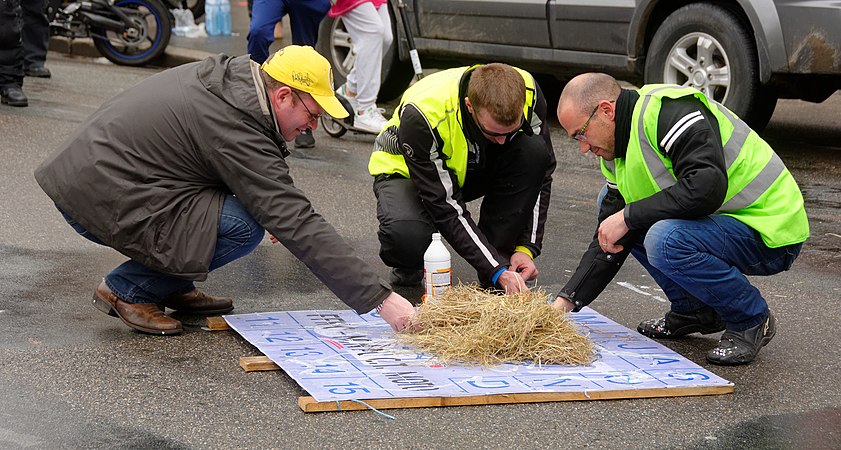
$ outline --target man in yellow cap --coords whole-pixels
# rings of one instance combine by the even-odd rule
[[[340,118],[348,114],[334,95],[330,63],[310,47],[289,46],[281,50],[261,66],[251,61],[247,55],[233,58],[221,55],[161,72],[118,95],[90,116],[35,173],[36,179],[72,227],[89,240],[111,247],[130,258],[107,275],[93,294],[93,306],[139,331],[163,336],[182,332],[182,323],[164,313],[166,307],[187,313],[220,314],[234,309],[230,299],[212,297],[197,290],[193,282],[205,280],[208,273],[253,251],[263,238],[266,230],[303,262],[340,299],[361,314],[378,307],[383,318],[396,330],[403,329],[414,310],[406,299],[394,293],[315,210],[303,192],[294,186],[285,158],[289,153],[285,145],[303,130],[314,129],[322,112]]]

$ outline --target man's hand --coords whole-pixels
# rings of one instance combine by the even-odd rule
[[[561,296],[557,296],[551,304],[552,307],[557,309],[563,312],[568,313],[575,309],[575,305],[565,298]]]
[[[506,294],[511,294],[528,291],[529,290],[520,274],[513,270],[509,269],[502,272],[497,280],[497,284],[503,289]]]
[[[615,245],[617,241],[627,234],[629,229],[624,219],[624,208],[605,219],[600,225],[598,231],[598,238],[600,246],[605,253],[616,253],[623,250],[623,246],[619,245]]]
[[[539,272],[531,257],[525,253],[519,252],[515,252],[510,259],[510,266],[509,270],[511,270],[519,273],[524,280],[529,281],[537,278]]]
[[[384,300],[378,313],[392,328],[396,332],[400,332],[410,326],[415,313],[414,309],[410,302],[400,295],[393,292]],[[414,332],[414,329],[409,330]]]

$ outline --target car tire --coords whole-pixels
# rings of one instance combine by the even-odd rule
[[[759,66],[756,47],[751,34],[734,13],[719,6],[703,3],[686,5],[669,15],[655,33],[648,50],[645,65],[645,83],[668,83],[695,87],[737,114],[757,131],[763,129],[771,118],[777,101],[777,96],[759,82]]]
[[[341,17],[335,18],[325,17],[320,24],[317,49],[330,63],[333,68],[334,80],[336,88],[346,81],[347,76],[354,64],[355,57],[351,49],[351,39],[342,22]],[[399,35],[395,27],[394,12],[389,5],[394,40],[382,59],[381,85],[378,95],[378,102],[386,102],[401,96],[412,80],[413,72],[411,64],[400,60],[398,50]]]

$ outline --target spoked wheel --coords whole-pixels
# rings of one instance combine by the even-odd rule
[[[164,52],[170,40],[172,27],[168,11],[156,0],[120,0],[116,4],[131,20],[133,26],[121,32],[93,28],[91,33],[95,36],[94,44],[98,51],[109,60],[117,64],[135,66],[144,65],[160,57]]]
[[[777,101],[776,95],[760,83],[759,76],[759,64],[753,39],[749,31],[732,12],[722,7],[702,2],[682,7],[667,17],[655,34],[649,49],[645,69],[645,83],[667,83],[693,87],[705,93],[707,97],[723,104],[738,115],[756,130],[762,129],[769,122]]]
[[[321,125],[325,132],[332,137],[339,138],[344,135],[348,130],[337,121],[341,120],[343,119],[335,119],[327,115],[322,115],[320,119]]]

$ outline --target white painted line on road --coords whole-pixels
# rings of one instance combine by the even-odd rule
[[[638,288],[632,284],[628,282],[617,282],[617,284],[630,290],[637,293],[642,294],[646,296],[649,296],[658,301],[663,303],[667,303],[667,300],[660,297],[644,291]]]

